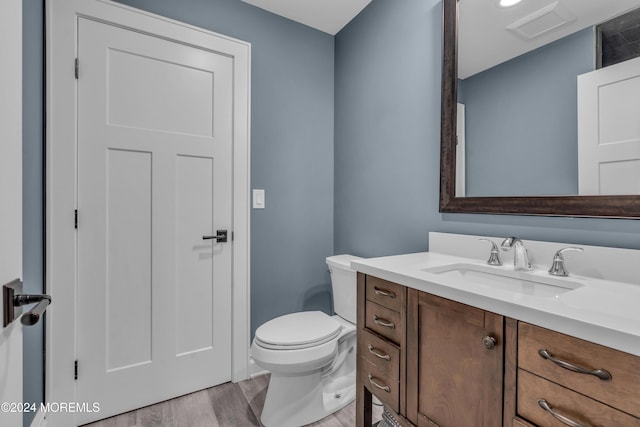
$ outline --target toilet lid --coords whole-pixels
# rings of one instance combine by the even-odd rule
[[[307,312],[301,312],[284,315],[269,321],[262,325],[256,330],[255,338],[258,344],[265,348],[278,349],[298,349],[316,346],[327,342],[333,339],[339,335],[341,328],[341,324],[336,320],[322,312],[318,311],[311,311]]]

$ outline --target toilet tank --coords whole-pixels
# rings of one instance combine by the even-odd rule
[[[356,271],[351,269],[350,264],[351,260],[363,259],[360,257],[345,254],[328,257],[326,259],[331,276],[333,295],[333,303],[335,313],[344,319],[354,324],[356,323],[356,301],[357,279]]]

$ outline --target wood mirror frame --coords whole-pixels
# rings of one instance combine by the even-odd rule
[[[457,88],[457,76],[458,0],[443,0],[443,17],[442,24],[443,46],[441,120],[441,155],[440,178],[440,212],[451,213],[474,213],[582,217],[635,218],[640,216],[640,195],[592,196],[577,196],[491,197],[455,197]]]

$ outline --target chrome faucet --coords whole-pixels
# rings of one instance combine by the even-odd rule
[[[508,251],[514,248],[514,270],[519,271],[528,271],[532,270],[532,266],[529,259],[527,251],[522,241],[515,237],[507,237],[502,243],[500,248],[504,251]]]
[[[501,266],[502,262],[500,258],[498,246],[497,247],[496,243],[489,239],[485,238],[480,238],[479,240],[487,241],[490,242],[491,246],[491,250],[489,259],[487,260],[487,264],[495,266]]]
[[[563,255],[565,252],[572,251],[582,252],[584,250],[579,247],[568,247],[557,251],[554,256],[551,267],[549,270],[549,274],[556,276],[566,277],[570,274],[566,269]]]

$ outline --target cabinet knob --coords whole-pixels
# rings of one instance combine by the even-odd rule
[[[482,343],[485,348],[489,350],[493,349],[495,347],[496,343],[496,339],[493,337],[489,336],[485,336],[482,340]]]

